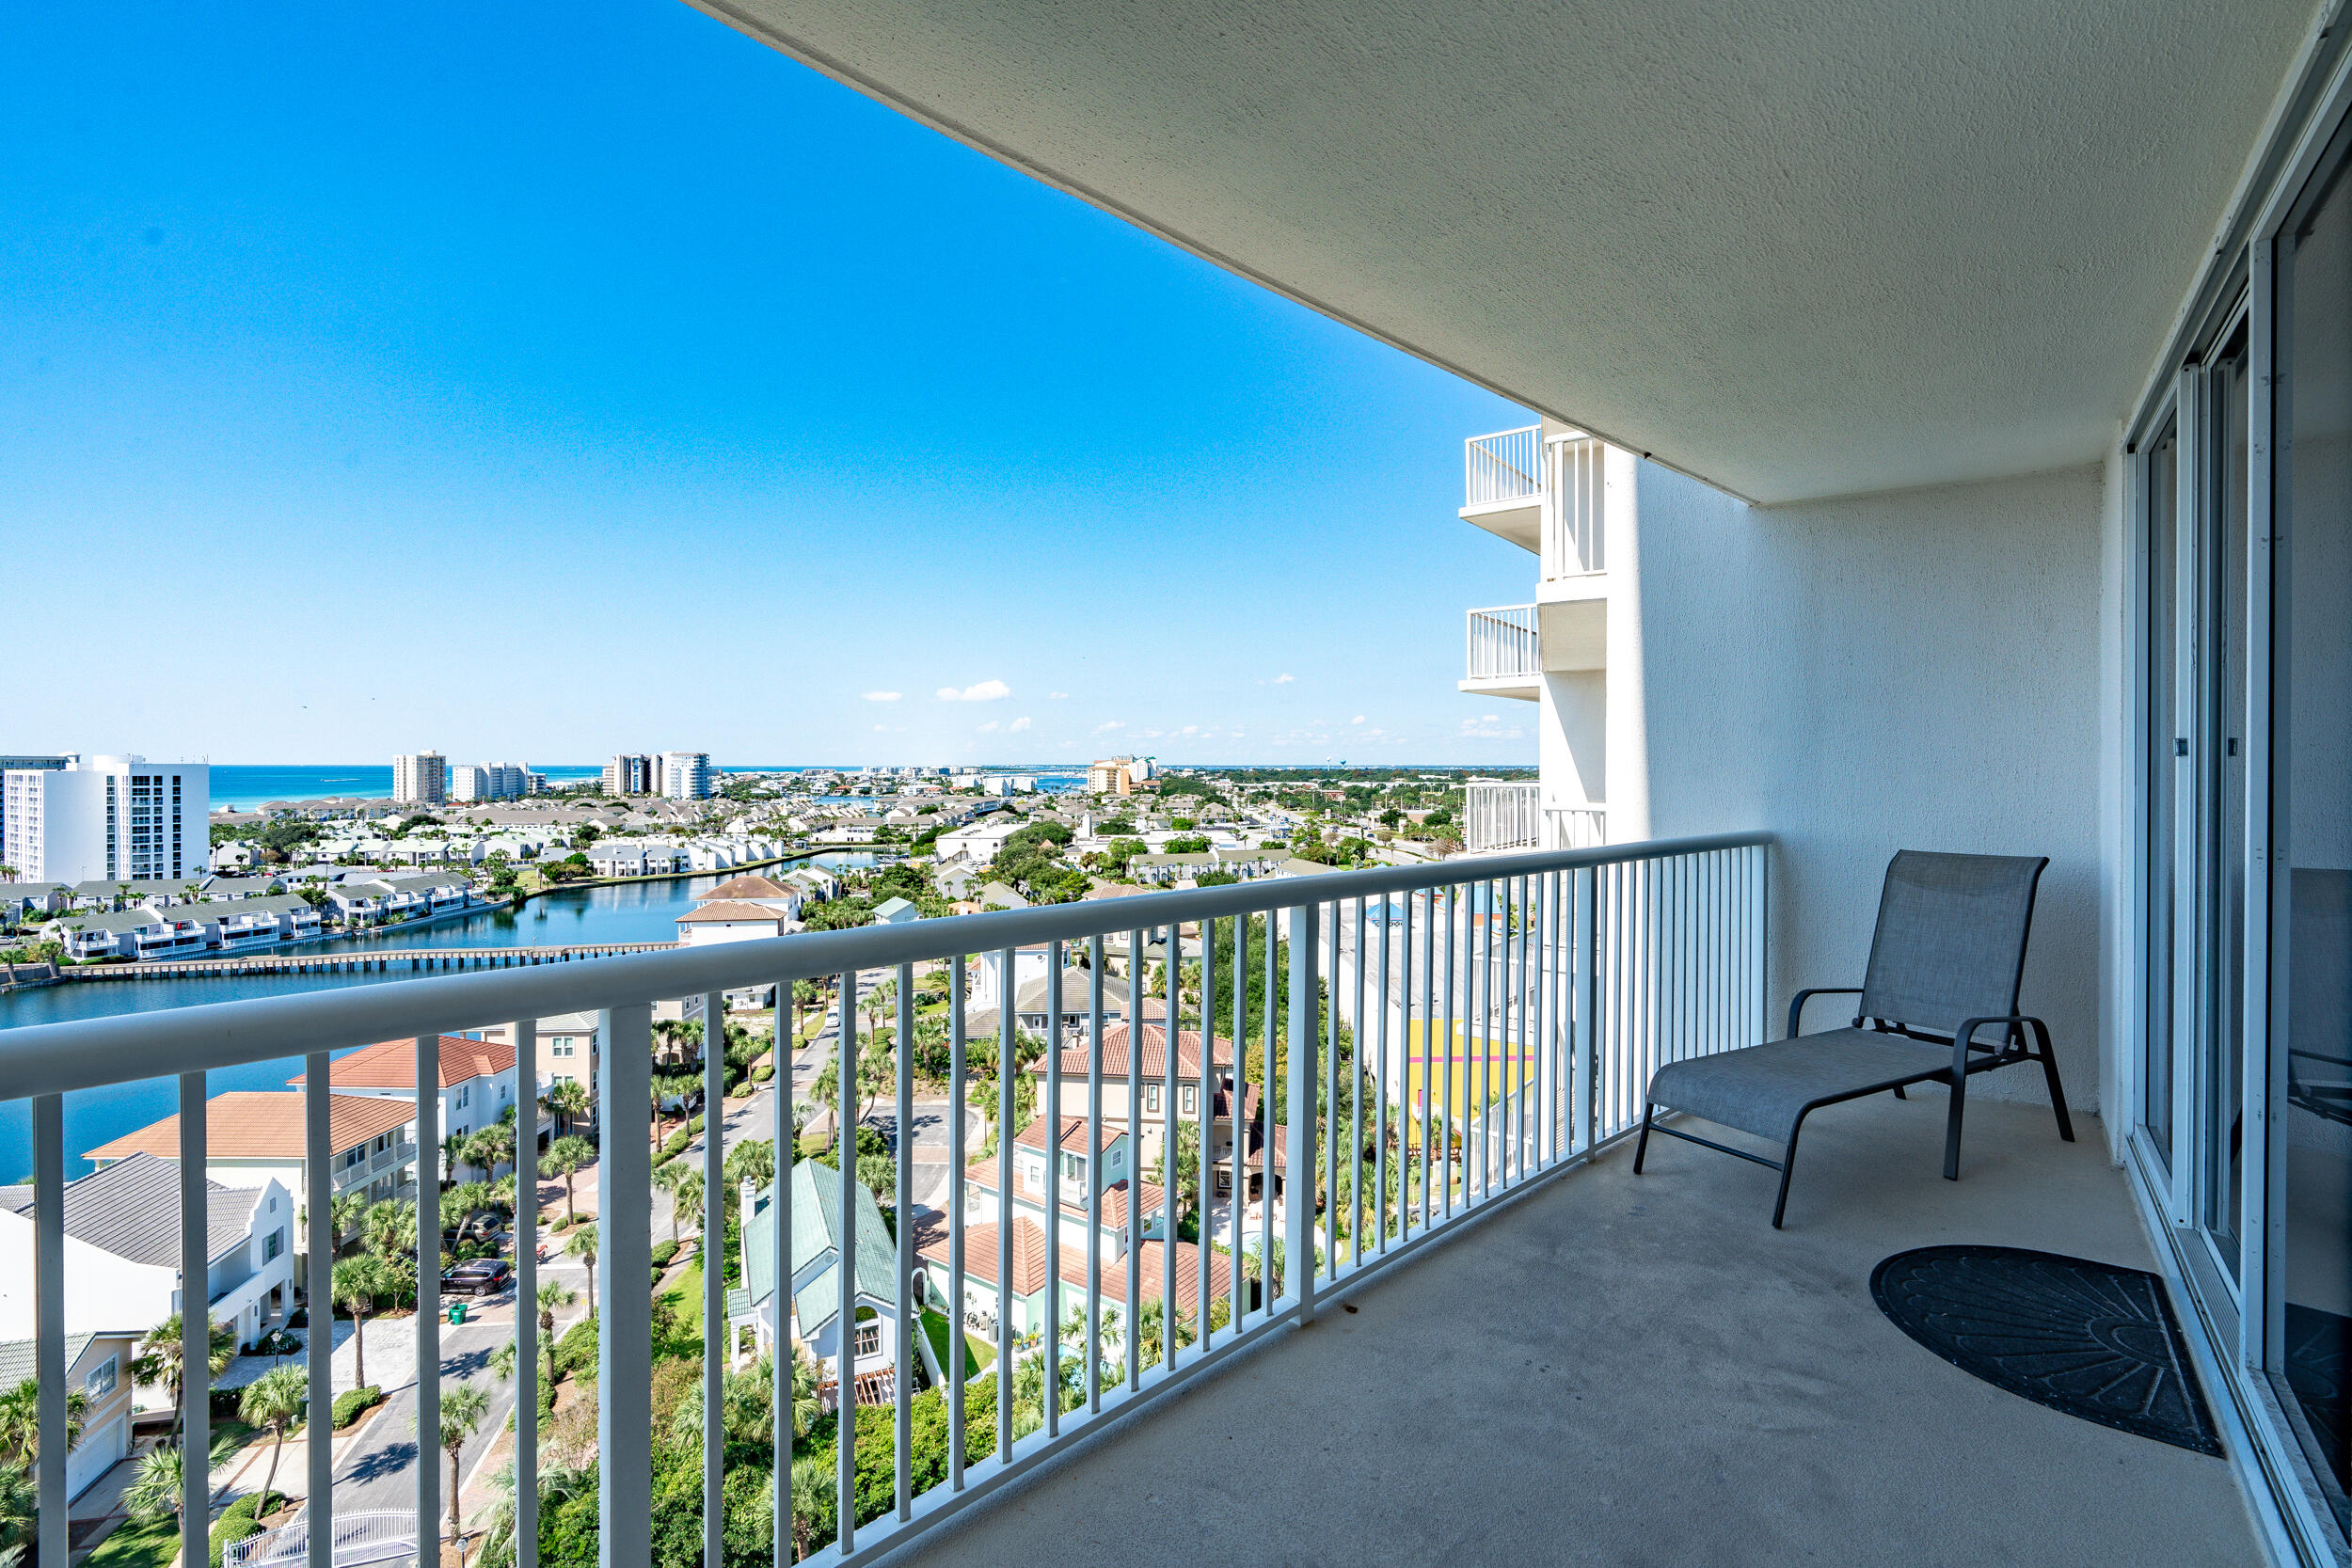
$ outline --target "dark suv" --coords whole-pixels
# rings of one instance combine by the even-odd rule
[[[445,1294],[470,1294],[478,1297],[494,1294],[507,1286],[513,1277],[511,1265],[501,1259],[478,1259],[458,1264],[443,1274],[440,1288]]]

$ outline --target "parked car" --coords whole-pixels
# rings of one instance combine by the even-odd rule
[[[504,1289],[512,1280],[512,1266],[501,1259],[478,1259],[458,1264],[443,1274],[440,1287],[445,1293],[487,1296]]]

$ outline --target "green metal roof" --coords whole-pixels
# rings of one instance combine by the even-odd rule
[[[838,1285],[834,1271],[840,1227],[840,1183],[837,1171],[810,1162],[795,1162],[790,1174],[794,1308],[803,1334],[814,1334],[832,1322],[838,1310]],[[898,1302],[897,1248],[871,1192],[860,1185],[855,1188],[855,1281],[859,1292],[894,1305]],[[743,1231],[745,1253],[744,1288],[729,1295],[726,1307],[731,1316],[745,1316],[774,1291],[773,1225],[761,1222],[772,1199],[772,1188],[757,1195]]]

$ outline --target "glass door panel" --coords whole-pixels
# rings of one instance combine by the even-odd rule
[[[2273,992],[2273,1085],[2283,1076],[2284,1213],[2267,1217],[2274,1233],[2283,1227],[2283,1307],[2265,1363],[2283,1385],[2280,1397],[2342,1526],[2352,1526],[2346,1507],[2347,1352],[2352,1352],[2352,198],[2339,186],[2323,186],[2281,246],[2280,291],[2280,420],[2290,437],[2281,467],[2278,670],[2282,734],[2275,755],[2272,831],[2286,863],[2283,995]]]
[[[2176,774],[2182,765],[2175,749],[2180,731],[2175,697],[2178,577],[2178,426],[2169,420],[2146,456],[2147,527],[2145,687],[2147,703],[2145,775],[2147,790],[2143,866],[2147,918],[2144,986],[2144,1046],[2140,1059],[2139,1120],[2149,1141],[2169,1167],[2172,1157],[2173,1090],[2174,947],[2177,930],[2174,866],[2177,854]]]
[[[2200,994],[2197,1063],[2200,1219],[2222,1269],[2236,1278],[2244,1182],[2243,1092],[2248,621],[2248,487],[2249,392],[2247,327],[2241,319],[2213,360],[2206,378],[2205,499],[2200,533],[2196,651],[2198,722],[2192,741],[2198,794],[2196,838]]]

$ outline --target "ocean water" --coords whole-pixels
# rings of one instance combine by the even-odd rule
[[[253,810],[269,801],[319,800],[348,796],[368,799],[390,799],[393,772],[390,764],[311,766],[223,764],[211,766],[211,805],[215,809]],[[532,770],[545,773],[552,785],[601,777],[603,764],[580,765],[532,765]],[[1085,774],[1040,773],[1040,788],[1045,793],[1060,793],[1083,786]],[[721,766],[720,773],[802,771],[798,766]]]

